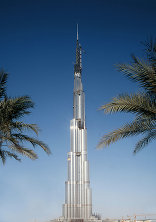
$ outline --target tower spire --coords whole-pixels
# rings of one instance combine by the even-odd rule
[[[77,42],[78,40],[78,23],[77,25]]]
[[[81,76],[82,68],[82,52],[81,47],[79,43],[78,38],[79,37],[78,34],[78,23],[77,26],[77,36],[76,51],[76,62],[74,66],[74,74],[79,76],[80,77]]]

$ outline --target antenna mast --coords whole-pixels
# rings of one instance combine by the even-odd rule
[[[78,39],[78,23],[77,25],[77,41]]]

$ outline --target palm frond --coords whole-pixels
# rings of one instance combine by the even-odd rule
[[[22,161],[21,160],[17,155],[13,153],[8,151],[3,151],[8,155],[6,156],[12,157],[18,161]]]
[[[38,146],[39,146],[48,154],[50,154],[50,150],[46,144],[41,141],[37,139],[23,134],[24,131],[33,131],[37,136],[39,131],[39,127],[35,124],[28,124],[18,120],[24,116],[31,113],[30,109],[34,107],[34,104],[29,96],[23,96],[12,98],[7,97],[6,93],[7,73],[6,74],[3,70],[1,71],[0,72],[0,157],[1,159],[4,164],[7,157],[12,157],[17,160],[20,160],[17,155],[18,154],[24,155],[32,159],[37,159],[37,155],[33,150],[25,148],[24,146],[24,142],[28,142],[32,144],[33,147]],[[6,146],[6,150],[2,150],[1,147],[3,147]],[[8,152],[7,148],[11,149],[12,151],[13,152]]]
[[[118,71],[122,72],[129,78],[134,81],[139,83],[139,85],[149,92],[156,93],[156,71],[154,67],[147,61],[144,61],[138,58],[133,55],[132,57],[133,61],[132,64],[117,64],[116,67]]]
[[[36,160],[34,159],[38,159],[38,156],[37,155],[33,150],[22,147],[22,155],[26,156],[31,159]]]
[[[155,121],[154,121],[150,119],[144,119],[140,118],[140,119],[135,120],[131,123],[127,124],[124,126],[107,134],[102,137],[97,147],[97,148],[101,148],[105,146],[109,146],[112,143],[116,142],[117,140],[131,136],[142,134],[148,132],[150,130],[156,129],[155,128],[156,126]]]
[[[15,138],[15,139],[20,141],[21,142],[25,142],[23,141],[28,142],[30,142],[32,145],[34,147],[38,145],[39,146],[48,154],[52,153],[51,152],[49,148],[46,144],[39,140],[29,136],[22,134],[18,133],[18,134],[15,133],[11,135],[13,136],[11,137]]]
[[[27,124],[22,122],[16,121],[14,122],[11,123],[12,130],[18,130],[19,132],[23,132],[23,130],[29,130],[27,131],[31,130],[34,131],[37,136],[40,129],[39,128],[36,124]]]
[[[37,154],[32,150],[24,147],[19,144],[11,143],[13,144],[8,144],[8,148],[12,149],[13,151],[19,153],[24,156],[28,156],[27,157],[34,160],[38,158]]]
[[[120,95],[117,97],[113,98],[112,102],[109,103],[100,107],[101,110],[104,110],[105,113],[122,112],[128,112],[135,113],[139,115],[147,115],[153,117],[153,116],[156,117],[156,109],[155,102],[152,102],[150,98],[146,95],[144,94],[138,93],[136,94],[132,94],[130,95],[126,94]]]
[[[123,73],[127,77],[131,80],[138,83],[140,87],[144,89],[144,91],[140,93],[131,94],[131,95],[126,94],[122,94],[116,97],[109,103],[100,107],[101,110],[104,110],[105,113],[111,113],[120,112],[133,113],[135,116],[135,120],[131,123],[126,125],[103,136],[98,144],[98,148],[102,148],[103,146],[107,146],[111,143],[113,143],[122,138],[142,134],[146,134],[146,136],[137,143],[134,152],[135,153],[137,152],[149,143],[151,140],[156,138],[155,134],[156,128],[156,40],[151,39],[151,40],[144,43],[146,49],[146,53],[147,59],[141,59],[133,55],[132,56],[132,62],[129,64],[120,64],[116,65],[117,70]]]
[[[150,62],[152,65],[153,66],[156,68],[156,37],[155,39],[151,38],[147,41],[143,42],[144,47],[145,45],[145,49],[147,57],[147,58]]]
[[[17,119],[22,117],[26,114],[30,114],[30,113],[29,109],[34,107],[34,104],[29,96],[21,96],[23,97],[10,98],[6,98],[0,102],[0,119],[5,120],[3,121]]]
[[[19,157],[15,154],[11,152],[4,150],[0,149],[0,157],[2,160],[3,164],[5,164],[6,160],[7,157],[11,157],[12,159],[12,157],[18,161],[21,161],[21,159],[19,159]]]
[[[4,151],[0,149],[0,157],[2,160],[3,164],[5,164],[6,158],[6,156],[5,151]]]
[[[137,143],[134,150],[134,154],[135,154],[146,146],[154,139],[156,139],[156,130],[152,130],[148,132],[146,136]]]
[[[5,141],[7,145],[7,147],[11,149],[15,152],[20,153],[22,155],[24,155],[32,159],[37,159],[37,155],[34,151],[23,147],[24,146],[20,144],[17,138],[16,138],[12,136],[8,137],[10,136],[3,136],[3,141]]]
[[[0,99],[2,99],[2,97],[6,96],[6,86],[8,75],[3,69],[0,71]]]

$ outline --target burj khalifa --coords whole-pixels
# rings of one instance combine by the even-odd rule
[[[73,118],[70,122],[70,152],[68,152],[68,178],[65,184],[65,204],[63,204],[63,216],[64,220],[69,221],[75,221],[79,220],[84,221],[97,221],[98,219],[92,215],[92,194],[90,186],[89,167],[89,163],[87,157],[87,132],[85,120],[85,95],[83,90],[82,81],[82,51],[81,47],[79,43],[78,34],[78,25],[77,27],[77,31],[76,54],[76,62],[74,66],[74,79],[73,102]]]
[[[65,183],[65,202],[63,205],[63,211],[62,216],[56,221],[71,222],[101,221],[96,217],[92,215],[92,194],[90,186],[89,169],[89,163],[87,157],[87,132],[85,120],[85,95],[83,90],[82,81],[82,51],[81,47],[79,43],[78,34],[78,26],[77,31],[76,54],[76,61],[74,67],[74,79],[73,102],[73,118],[70,122],[70,151],[67,156],[68,166],[68,177]]]
[[[85,97],[82,84],[82,68],[81,51],[81,47],[79,43],[78,36],[78,30],[77,32],[76,58],[76,62],[74,66],[74,81],[73,104],[73,118],[70,122],[70,146],[71,148],[68,154],[68,179],[65,183],[65,203],[63,206],[63,217],[66,219],[77,219],[75,218],[89,219],[92,214],[92,195],[90,186],[89,171],[89,164],[87,158],[87,131],[85,121]]]

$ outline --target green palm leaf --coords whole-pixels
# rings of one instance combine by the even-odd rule
[[[137,93],[137,94],[128,95],[128,94],[119,95],[118,97],[113,98],[112,102],[109,103],[100,107],[101,110],[104,110],[105,113],[122,112],[136,113],[138,115],[143,116],[141,115],[154,116],[155,118],[156,114],[156,109],[155,102],[152,102],[150,98],[150,97],[145,94],[141,93]]]
[[[4,70],[1,70],[0,73],[0,98],[4,98],[2,97],[6,96],[6,86],[8,75],[5,71],[4,73]]]
[[[145,61],[141,60],[138,58],[134,56],[132,56],[133,61],[132,64],[120,64],[116,65],[118,71],[120,71],[124,73],[127,77],[136,82],[138,82],[141,87],[145,88],[145,90],[151,93],[156,93],[156,72],[155,68],[149,61]]]
[[[4,165],[7,157],[12,157],[17,160],[21,160],[20,159],[17,154],[23,155],[28,157],[32,159],[37,159],[38,157],[36,153],[31,149],[27,148],[25,148],[25,143],[27,143],[31,144],[33,148],[37,146],[41,147],[47,154],[50,154],[50,150],[46,144],[40,140],[36,138],[31,137],[24,134],[23,133],[28,131],[33,132],[34,132],[37,136],[39,131],[39,127],[35,124],[24,123],[21,119],[23,117],[31,113],[30,108],[34,108],[34,104],[29,96],[23,96],[12,98],[7,97],[6,92],[7,73],[1,71],[0,74],[0,157]],[[11,153],[9,150],[7,149],[11,149]]]
[[[37,136],[39,131],[40,130],[38,126],[35,124],[28,124],[21,122],[15,121],[17,122],[12,122],[11,125],[12,129],[19,130],[19,132],[23,132],[25,130],[29,130],[27,131],[32,130]]]
[[[145,60],[137,58],[133,54],[132,59],[133,60],[131,64],[120,64],[116,65],[117,69],[126,75],[130,79],[134,81],[139,83],[139,85],[144,91],[139,93],[135,93],[130,95],[126,94],[122,94],[117,96],[118,97],[113,98],[111,102],[100,107],[100,109],[107,113],[125,112],[134,114],[135,118],[131,123],[128,123],[122,127],[107,134],[102,137],[98,145],[98,148],[101,148],[105,146],[109,146],[110,144],[115,142],[120,139],[126,138],[126,137],[138,135],[140,134],[144,136],[136,145],[134,153],[136,153],[150,143],[154,139],[156,138],[156,42],[151,41],[145,43],[146,47],[146,51],[147,59]]]
[[[148,132],[146,136],[137,143],[134,150],[134,153],[136,153],[142,149],[149,144],[152,140],[156,139],[156,129],[153,130]]]
[[[31,143],[33,147],[38,146],[39,146],[48,154],[52,153],[51,152],[47,145],[41,141],[35,138],[27,136],[27,135],[22,134],[18,133],[19,134],[12,134],[12,137],[21,142],[26,141],[24,142],[29,142]]]
[[[20,161],[21,161],[17,155],[11,152],[0,149],[0,157],[3,163],[4,164],[5,164],[7,157],[12,157],[17,160]]]
[[[20,96],[22,97],[10,98],[6,98],[0,102],[0,118],[3,118],[6,122],[6,119],[12,119],[10,120],[17,119],[23,117],[23,116],[31,113],[29,109],[34,107],[34,104],[29,96]]]
[[[33,150],[25,148],[24,146],[23,148],[23,144],[20,144],[18,140],[19,139],[17,139],[12,136],[8,137],[3,137],[3,139],[6,143],[7,147],[11,149],[13,152],[18,153],[22,155],[26,156],[32,159],[36,159],[38,158],[36,153]]]
[[[145,118],[137,118],[136,120],[131,123],[129,123],[122,127],[107,134],[102,137],[100,143],[98,144],[98,148],[102,148],[104,146],[108,146],[112,143],[116,142],[117,140],[122,139],[127,137],[136,135],[143,134],[152,130],[156,128],[156,124],[154,120],[149,119]]]

